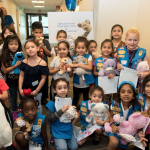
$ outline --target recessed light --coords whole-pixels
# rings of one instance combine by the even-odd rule
[[[44,3],[44,1],[32,1],[32,3]]]
[[[45,7],[43,6],[33,6],[36,7]]]

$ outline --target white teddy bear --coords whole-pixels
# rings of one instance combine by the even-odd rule
[[[107,120],[108,117],[107,112],[107,111],[109,107],[107,104],[99,103],[93,103],[91,104],[92,108],[90,114],[86,117],[86,121],[88,122],[92,122],[91,121],[93,117],[93,124],[96,124],[96,119],[99,118],[104,121]]]

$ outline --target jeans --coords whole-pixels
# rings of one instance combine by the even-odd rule
[[[41,103],[42,93],[43,92],[39,93],[38,94],[35,98],[37,101],[38,99],[39,104],[38,108],[38,112],[42,114],[42,107]]]
[[[74,134],[73,133],[71,139],[58,139],[54,138],[55,142],[56,149],[59,150],[67,150],[68,148],[68,146],[70,150],[77,150],[78,148],[77,141],[75,137],[74,138]]]

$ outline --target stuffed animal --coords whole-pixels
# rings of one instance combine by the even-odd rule
[[[119,75],[119,71],[118,73],[117,69],[115,69],[116,67],[116,63],[117,63],[116,59],[110,59],[104,58],[103,61],[103,69],[101,69],[98,73],[99,76],[107,76],[111,73],[115,73],[115,74]]]
[[[20,127],[19,129],[22,127],[26,126],[27,129],[26,130],[24,133],[24,135],[25,135],[29,134],[27,133],[31,131],[31,127],[29,123],[30,122],[28,122],[24,120],[23,119],[22,117],[18,117],[15,122],[16,122],[17,126]]]
[[[94,59],[101,57],[99,56],[101,55],[97,52],[92,52],[92,55]]]
[[[68,110],[65,112],[65,116],[69,119],[72,120],[74,118],[78,118],[78,114],[76,110],[75,111],[75,106],[70,106]]]
[[[31,89],[29,88],[27,89],[23,89],[23,92],[25,96],[27,96],[31,94]]]
[[[44,37],[36,37],[36,38],[39,43],[40,44],[44,43],[43,42]]]
[[[66,72],[70,72],[71,71],[71,67],[70,66],[72,66],[72,65],[68,63],[69,59],[69,57],[63,58],[59,58],[61,57],[57,56],[61,64],[63,61],[64,64],[63,69],[59,69],[61,70],[57,73],[61,75]],[[67,66],[66,67],[66,65],[67,65]],[[69,65],[69,68],[68,66]]]
[[[76,70],[73,71],[73,73],[79,76],[86,75],[84,74],[89,74],[85,69],[78,67],[74,69]],[[78,55],[80,56],[75,57],[74,60],[75,58],[74,63],[84,64],[87,64],[86,58],[82,56]]]
[[[90,113],[86,118],[86,122],[89,122],[90,123],[93,117],[93,124],[96,124],[96,119],[99,118],[103,121],[107,120],[108,117],[107,112],[107,111],[109,107],[107,104],[99,103],[92,103],[91,106],[92,108]]]
[[[143,72],[149,71],[149,66],[147,61],[142,61],[138,63],[137,69],[138,73]]]
[[[13,66],[15,65],[17,61],[22,61],[24,59],[24,55],[23,52],[19,52],[15,53],[14,57],[14,61],[10,64]],[[14,69],[14,74],[20,74],[20,66],[18,66],[18,67]]]
[[[10,109],[7,108],[6,110],[6,108],[5,104],[1,101],[0,102],[0,117],[1,121],[0,126],[0,149],[4,147],[7,149],[5,150],[17,150],[17,149],[12,143],[12,134],[13,122],[13,118],[11,113],[11,117],[9,114],[7,110],[8,110]]]
[[[90,24],[90,21],[88,20],[84,20],[86,21],[82,23],[78,23],[78,27],[84,29],[82,30],[87,31],[81,36],[86,37],[87,37],[90,32],[91,32],[92,28]]]
[[[144,128],[149,121],[149,117],[146,117],[139,112],[134,112],[136,113],[131,114],[128,119],[128,121],[126,121],[122,116],[121,118],[119,114],[114,115],[113,118],[116,123],[121,124],[118,126],[119,130],[119,135],[120,133],[122,134],[126,134],[130,135],[135,136],[136,132],[137,134],[138,129],[140,129]],[[105,123],[104,127],[106,132],[110,133],[111,131],[112,133],[112,127],[111,129],[110,123]],[[121,142],[124,146],[125,145],[129,142],[131,141],[125,138],[121,138]]]

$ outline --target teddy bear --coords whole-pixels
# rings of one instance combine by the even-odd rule
[[[90,21],[88,20],[84,20],[86,21],[82,23],[78,23],[78,27],[84,29],[82,30],[87,31],[81,36],[86,37],[87,37],[90,32],[91,32],[92,28],[90,24]]]
[[[143,72],[149,71],[149,66],[147,61],[142,61],[138,63],[137,69],[138,73]]]
[[[90,123],[93,118],[93,123],[95,126],[96,122],[96,119],[99,118],[103,121],[107,120],[108,116],[107,113],[107,111],[109,107],[107,104],[99,103],[92,103],[91,106],[92,108],[90,114],[88,114],[86,118],[86,122]]]
[[[44,43],[43,42],[44,37],[36,37],[36,39],[39,43],[40,44]]]
[[[70,72],[71,71],[71,67],[69,67],[73,65],[68,63],[69,59],[69,57],[63,58],[59,58],[61,57],[57,56],[61,64],[63,61],[64,65],[62,69],[59,69],[61,70],[57,73],[61,75],[66,72]]]
[[[24,55],[23,52],[18,52],[16,54],[15,52],[13,63],[12,61],[11,65],[14,66],[18,60],[21,61],[24,59]],[[20,66],[19,66],[14,69],[14,74],[20,74]]]
[[[117,61],[116,59],[112,59],[104,58],[103,61],[103,69],[101,69],[98,73],[99,76],[107,76],[111,73],[115,73],[115,74],[119,75],[119,73],[116,68],[115,70],[116,67]]]
[[[99,56],[101,55],[97,52],[92,52],[92,55],[94,59],[101,57]]]
[[[85,69],[78,67],[74,69],[76,70],[73,71],[73,73],[79,76],[86,75],[84,74],[89,74]],[[81,64],[87,64],[86,58],[82,56],[78,55],[80,56],[75,57],[74,59],[74,63]]]
[[[135,136],[136,132],[137,134],[138,129],[140,129],[144,128],[149,121],[149,117],[146,117],[139,112],[134,112],[136,113],[131,114],[128,119],[128,121],[126,121],[122,116],[121,118],[119,114],[114,115],[113,118],[116,123],[120,125],[118,127],[119,129],[119,133],[128,135]],[[112,127],[111,129],[110,123],[105,123],[104,127],[106,132],[108,133],[112,132]],[[130,142],[130,140],[125,138],[121,137],[121,139],[120,139],[122,144],[125,145],[129,142]]]
[[[72,120],[74,118],[78,118],[78,114],[76,110],[74,109],[77,107],[74,106],[70,106],[68,110],[65,112],[65,116],[70,120]]]
[[[27,133],[31,131],[31,127],[29,123],[30,122],[28,122],[24,120],[23,119],[22,117],[18,117],[15,122],[16,122],[16,123],[20,130],[20,128],[26,126],[27,129],[26,130],[24,133],[24,135],[25,135],[29,134]]]

